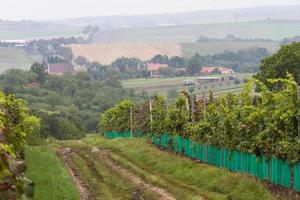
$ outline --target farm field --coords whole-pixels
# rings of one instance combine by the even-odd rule
[[[20,48],[0,48],[0,73],[2,73],[7,70],[10,69],[14,68],[19,69],[29,69],[32,64],[37,60],[40,58],[36,57],[27,56],[24,50]]]
[[[77,36],[81,35],[82,29],[82,27],[71,26],[46,23],[41,23],[29,21],[1,21],[0,24],[0,40],[29,40],[45,38],[62,37],[73,36]]]
[[[90,61],[96,61],[102,64],[110,64],[118,58],[122,57],[133,58],[131,57],[138,58],[145,61],[150,59],[158,54],[172,56],[179,56],[188,58],[192,56],[197,53],[201,55],[209,55],[213,54],[220,53],[227,51],[237,52],[239,50],[257,47],[266,48],[272,53],[278,50],[279,46],[278,42],[271,42],[245,41],[243,42],[210,42],[188,43],[167,43],[163,42],[159,43],[131,43],[97,44],[79,44],[69,45],[75,57],[81,56],[85,57]]]
[[[243,49],[256,48],[256,47],[265,48],[271,53],[273,53],[277,51],[280,45],[276,42],[270,42],[248,41],[240,41],[232,42],[220,41],[218,42],[207,42],[187,43],[183,43],[181,44],[182,50],[182,56],[185,57],[190,57],[196,54],[197,53],[201,55],[210,55],[220,53],[224,53],[222,52],[226,51],[236,52]]]
[[[132,79],[123,81],[124,88],[129,88],[133,89],[137,91],[145,91],[152,95],[152,94],[167,95],[169,90],[175,90],[179,91],[183,90],[187,90],[192,87],[194,89],[194,93],[199,95],[205,92],[213,91],[215,95],[224,93],[229,92],[240,92],[242,88],[243,83],[236,85],[230,81],[230,84],[224,82],[220,87],[219,83],[212,83],[204,84],[200,86],[183,86],[182,84],[184,80],[194,79],[202,76],[192,76],[190,77],[183,77],[167,78],[145,79]],[[251,77],[254,74],[248,73],[244,73],[242,74],[237,74],[237,78],[240,80]],[[211,76],[216,76],[215,74]]]
[[[69,45],[75,57],[82,56],[86,57],[90,61],[96,61],[102,64],[110,64],[118,58],[122,57],[133,58],[131,57],[137,58],[143,60],[147,60],[152,58],[156,55],[159,54],[171,56],[180,56],[182,52],[181,46],[175,43],[141,43],[129,44],[108,44],[86,45],[80,45],[76,44],[72,45]]]
[[[197,199],[202,199],[223,200],[227,199],[238,200],[255,200],[282,199],[293,200],[287,196],[277,196],[269,191],[260,183],[253,178],[233,173],[191,160],[172,153],[162,151],[151,144],[144,139],[117,139],[111,140],[105,139],[100,136],[91,135],[84,139],[79,141],[74,141],[56,142],[56,145],[49,145],[37,147],[30,147],[26,152],[28,163],[28,170],[27,175],[37,183],[35,199],[38,199],[38,195],[47,193],[43,199],[78,199],[78,194],[74,190],[74,185],[66,175],[67,169],[70,169],[71,174],[76,174],[73,178],[80,193],[81,199]],[[54,170],[58,170],[58,175],[61,175],[62,179],[58,180],[56,175],[52,177],[48,176]],[[51,169],[49,173],[45,173],[48,161]],[[65,192],[70,192],[73,196],[64,197]],[[62,162],[62,159],[66,163],[66,168]],[[61,155],[60,160],[58,155]]]
[[[292,20],[294,21],[282,20],[270,20],[268,21],[260,21],[250,22],[214,24],[186,25],[178,26],[156,27],[128,28],[113,30],[101,31],[94,36],[93,43],[130,43],[165,42],[188,43],[196,42],[200,36],[220,38],[225,38],[227,35],[232,34],[238,37],[250,39],[265,39],[280,40],[286,37],[293,37],[296,35],[300,35],[300,21]]]

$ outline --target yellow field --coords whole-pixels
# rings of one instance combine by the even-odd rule
[[[69,45],[75,57],[82,56],[86,58],[90,61],[96,61],[102,64],[110,64],[118,58],[122,57],[133,58],[137,58],[143,60],[148,60],[152,58],[158,54],[172,56],[182,56],[182,49],[180,44],[172,43],[130,43],[132,44],[126,43],[117,44],[87,44],[83,45],[79,44]]]

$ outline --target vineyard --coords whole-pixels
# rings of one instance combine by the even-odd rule
[[[6,96],[0,91],[0,195],[1,193],[0,199],[22,199],[33,196],[33,183],[24,176],[24,174],[26,167],[24,160],[24,148],[26,141],[25,139],[28,134],[32,134],[37,132],[39,128],[39,121],[36,117],[29,115],[28,109],[24,108],[24,103],[22,100],[18,100],[13,96]]]
[[[300,191],[299,160],[300,156],[299,139],[299,117],[297,95],[297,85],[290,74],[287,79],[279,79],[269,80],[269,84],[277,87],[271,90],[261,82],[255,79],[247,83],[240,94],[228,94],[215,99],[212,94],[207,98],[198,100],[184,92],[180,95],[175,103],[167,102],[164,97],[158,96],[142,105],[135,105],[129,101],[123,101],[102,115],[99,126],[102,134],[110,138],[124,136],[129,137],[137,133],[143,133],[150,136],[153,143],[166,149],[181,153],[198,160],[234,171],[253,175],[262,180],[267,180],[272,183]],[[119,134],[127,131],[127,135]]]

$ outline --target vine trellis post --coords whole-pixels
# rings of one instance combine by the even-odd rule
[[[299,110],[300,107],[300,87],[298,84],[297,89],[297,104]],[[300,124],[298,120],[298,131],[297,129],[298,133],[298,136],[300,136]]]
[[[133,108],[131,105],[130,110],[130,132],[132,138],[133,135]]]

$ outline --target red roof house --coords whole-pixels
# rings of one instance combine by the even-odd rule
[[[228,68],[222,67],[203,67],[201,70],[201,74],[211,74],[215,72],[216,72],[216,70],[220,72],[222,74],[233,74],[234,72],[233,70]]]
[[[163,68],[167,68],[168,66],[167,64],[153,63],[147,63],[147,68],[150,73],[150,77],[152,78],[157,77],[161,77],[161,75],[159,71],[159,70]]]
[[[47,72],[50,74],[55,75],[62,75],[66,73],[73,73],[74,71],[74,66],[72,64],[66,63],[50,63],[49,65],[48,63],[48,68]]]

